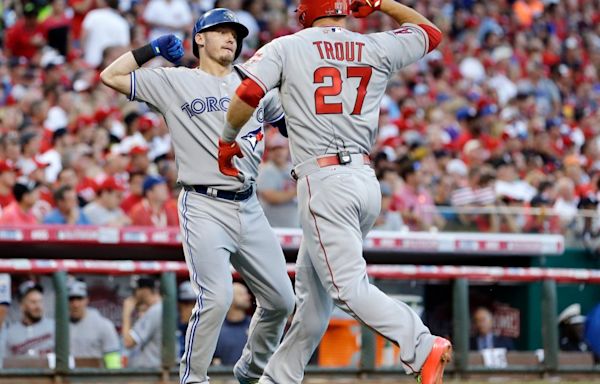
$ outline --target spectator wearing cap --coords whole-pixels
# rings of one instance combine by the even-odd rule
[[[144,174],[148,173],[150,165],[150,161],[148,157],[149,148],[145,145],[136,145],[131,148],[129,152],[131,159],[129,166],[129,170],[132,172],[144,173]]]
[[[162,321],[162,301],[156,285],[155,279],[151,277],[140,277],[133,284],[134,292],[133,296],[126,298],[123,304],[122,323],[121,331],[124,345],[130,352],[128,363],[128,367],[141,368],[155,368],[160,367],[161,363]],[[132,326],[132,317],[135,309],[140,306],[148,307],[140,317]]]
[[[23,17],[19,19],[11,28],[6,31],[5,43],[6,57],[23,57],[31,61],[46,43],[46,32],[44,27],[37,21],[38,11],[36,4],[32,2],[28,2],[23,5]]]
[[[591,350],[585,339],[585,331],[584,327],[586,322],[586,316],[581,315],[581,305],[578,303],[567,306],[558,316],[559,332],[559,344],[560,350],[565,351],[586,352]]]
[[[82,30],[81,43],[84,53],[84,59],[91,67],[96,68],[101,64],[103,55],[105,49],[111,47],[120,46],[127,47],[130,43],[130,30],[129,25],[125,19],[118,12],[119,0],[100,0],[96,2],[99,8],[90,11],[85,17],[82,24]]]
[[[193,289],[191,282],[189,280],[181,283],[178,288],[178,327],[177,331],[178,351],[178,356],[181,357],[185,350],[185,340],[187,328],[195,305],[197,300],[197,296]]]
[[[98,195],[95,200],[84,207],[83,212],[93,225],[110,226],[120,227],[129,224],[130,220],[120,207],[124,190],[123,186],[118,183],[114,177],[107,177],[99,188]]]
[[[43,289],[41,285],[33,281],[25,281],[20,285],[18,289],[21,313],[21,320],[9,324],[6,351],[6,357],[24,356],[35,357],[41,357],[54,352],[55,342],[55,320],[44,317]]]
[[[129,180],[129,188],[128,193],[121,203],[121,207],[125,213],[130,214],[131,210],[135,205],[139,203],[144,199],[143,186],[144,182],[146,178],[146,174],[139,172],[131,172]]]
[[[0,218],[0,224],[11,225],[35,225],[39,223],[38,218],[33,214],[32,210],[39,198],[39,193],[38,186],[34,183],[30,181],[22,181],[14,185],[13,190],[15,201],[5,207]]]
[[[10,162],[6,160],[0,160],[0,209],[7,207],[11,203],[15,201],[13,193],[13,188],[16,182],[16,173],[14,168]]]
[[[121,368],[120,341],[114,324],[108,319],[103,316],[94,308],[89,307],[89,302],[87,285],[84,281],[72,280],[68,286],[69,311],[70,321],[69,327],[70,345],[70,354],[76,358],[93,358],[102,359],[106,368],[111,369],[116,369]]]
[[[235,282],[233,285],[233,297],[231,305],[220,332],[214,356],[214,363],[223,365],[232,366],[240,359],[245,345],[247,341],[248,331],[250,325],[251,317],[246,313],[252,307],[251,297],[245,285]]]
[[[404,184],[398,192],[394,195],[393,208],[401,214],[404,223],[408,225],[411,230],[418,231],[427,231],[434,227],[441,229],[445,224],[444,220],[439,214],[434,204],[432,194],[422,185],[422,174],[420,170],[420,163],[411,161],[405,161],[400,163],[400,168],[399,173],[404,182]]]
[[[387,231],[397,231],[401,230],[404,224],[400,215],[396,212],[394,212],[389,209],[392,201],[393,195],[392,189],[388,183],[380,181],[380,187],[382,195],[381,204],[381,209],[380,214],[375,223],[373,229]]]
[[[89,225],[90,223],[87,217],[79,208],[78,200],[76,192],[74,188],[70,186],[61,186],[54,193],[54,197],[57,207],[50,212],[43,220],[43,224],[79,225]]]
[[[178,214],[176,204],[170,197],[169,191],[165,179],[159,176],[147,176],[143,184],[143,191],[144,199],[133,207],[129,215],[131,219],[131,224],[137,226],[148,226],[161,228],[169,226],[178,226]]]
[[[7,340],[7,334],[8,330],[7,325],[7,317],[8,313],[11,303],[12,299],[11,292],[11,278],[9,274],[0,274],[0,368],[2,368],[5,351],[5,348]]]
[[[267,162],[261,167],[257,181],[257,191],[266,217],[272,227],[292,228],[299,227],[298,206],[295,183],[290,175],[292,169],[292,165],[289,159],[289,153],[287,140],[278,133],[274,133],[269,137],[267,137]]]

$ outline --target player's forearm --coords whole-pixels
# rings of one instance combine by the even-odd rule
[[[123,312],[122,320],[121,333],[123,341],[123,345],[127,348],[131,348],[135,346],[136,342],[132,337],[130,332],[131,332],[132,323],[131,318],[132,314],[128,310]]]
[[[227,115],[227,122],[221,137],[225,143],[234,141],[241,129],[251,117],[254,112],[255,108],[249,105],[238,97],[237,95],[234,95],[229,107]]]
[[[380,10],[388,15],[401,25],[405,23],[419,24],[423,24],[431,26],[437,29],[435,25],[425,17],[418,12],[413,9],[395,1],[396,0],[382,0],[381,6]]]
[[[102,82],[109,87],[128,96],[131,92],[131,83],[130,74],[139,67],[131,51],[122,55],[101,72],[100,77]]]

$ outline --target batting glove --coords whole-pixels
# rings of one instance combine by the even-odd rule
[[[230,142],[225,142],[219,139],[218,146],[218,160],[219,170],[225,175],[233,177],[237,177],[239,175],[239,171],[233,164],[233,158],[236,157],[243,158],[244,156],[241,149],[236,141]]]
[[[155,56],[162,56],[171,63],[175,63],[183,57],[184,53],[184,49],[181,40],[171,33],[170,35],[165,35],[153,40],[150,44],[154,52]]]
[[[355,0],[351,3],[350,7],[352,14],[355,18],[364,18],[368,16],[372,13],[380,9],[382,0]]]

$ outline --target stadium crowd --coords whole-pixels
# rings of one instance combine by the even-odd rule
[[[392,78],[381,106],[378,141],[371,155],[382,185],[382,212],[375,228],[386,230],[468,229],[486,232],[572,233],[586,239],[595,250],[600,227],[593,217],[577,218],[578,209],[596,211],[600,179],[600,0],[503,0],[482,2],[471,0],[410,0],[404,2],[431,18],[444,31],[445,39],[440,48]],[[234,9],[249,30],[241,60],[247,59],[265,42],[298,30],[293,2],[278,0],[147,0],[28,0],[9,2],[3,13],[0,59],[0,223],[15,224],[176,225],[176,166],[165,121],[142,104],[129,102],[99,83],[99,71],[122,53],[162,34],[173,33],[185,40],[186,52],[181,65],[197,65],[190,48],[192,25],[199,14],[218,5]],[[272,130],[267,134],[267,161],[257,185],[270,222],[276,226],[297,226],[294,185],[288,174],[290,167],[285,140]],[[392,29],[391,19],[380,14],[364,19],[351,19],[351,28],[363,32]],[[156,59],[151,65],[168,65]]]

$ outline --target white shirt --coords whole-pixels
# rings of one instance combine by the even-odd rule
[[[41,162],[50,164],[45,170],[46,181],[50,183],[54,183],[63,167],[62,162],[62,158],[60,154],[57,150],[53,148],[40,155],[38,158]]]
[[[84,19],[82,25],[86,38],[83,44],[85,62],[96,68],[101,63],[103,52],[106,48],[116,46],[128,46],[130,43],[130,29],[126,20],[115,10],[108,8],[101,8],[89,12]]]
[[[184,35],[182,29],[186,27],[192,23],[191,9],[185,0],[151,0],[145,10],[144,15],[145,21],[152,24],[161,24],[162,26],[152,28],[149,38],[150,41],[167,34],[175,34],[178,38],[183,39]],[[169,27],[163,26],[168,25]]]

